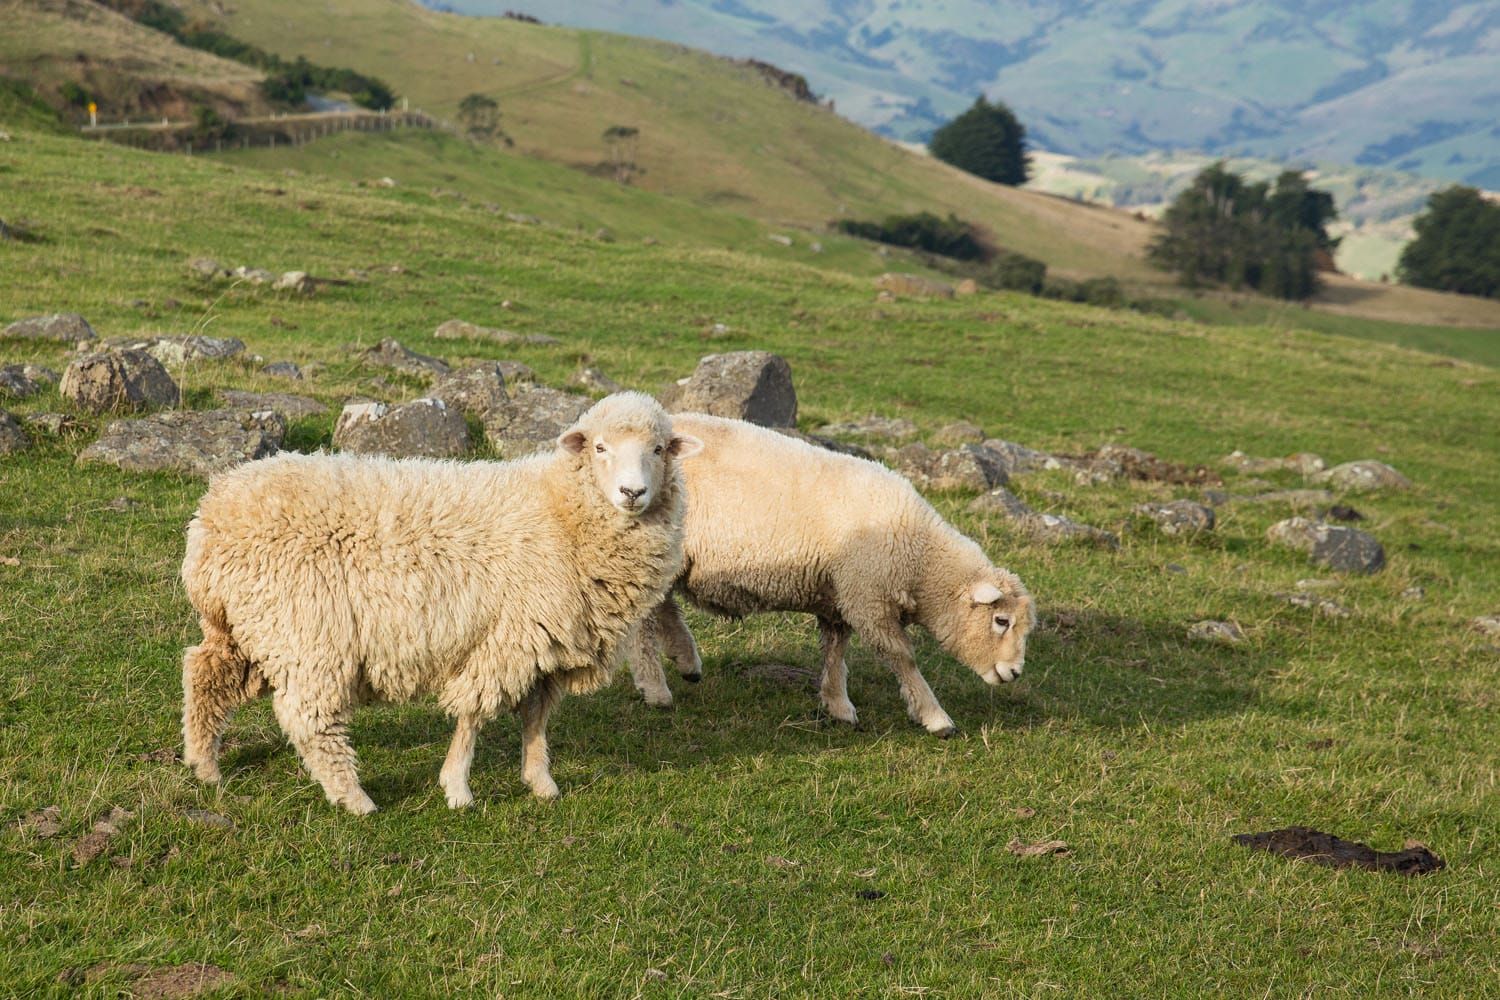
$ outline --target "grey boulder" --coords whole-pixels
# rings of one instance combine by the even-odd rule
[[[147,352],[127,349],[88,354],[71,362],[63,374],[59,388],[62,396],[86,412],[136,411],[177,404],[180,397],[178,387],[158,360]]]
[[[558,437],[592,405],[591,398],[563,392],[547,387],[523,384],[518,386],[506,405],[484,417],[485,436],[491,446],[504,458],[513,458],[552,448]]]
[[[320,415],[328,412],[328,407],[315,399],[300,395],[285,393],[261,393],[221,388],[215,395],[230,408],[257,411],[273,411],[287,418],[295,418]]]
[[[384,338],[378,344],[359,353],[360,360],[367,364],[390,369],[408,374],[425,377],[448,374],[451,369],[445,361],[409,350],[393,338]]]
[[[22,319],[9,324],[0,333],[0,338],[73,344],[94,339],[96,335],[93,329],[81,314],[74,313],[60,313]]]
[[[1374,536],[1360,530],[1341,526],[1325,524],[1302,517],[1294,517],[1276,523],[1268,529],[1267,536],[1272,544],[1308,553],[1315,564],[1338,571],[1370,574],[1377,572],[1385,566],[1386,558],[1383,546]]]
[[[337,421],[333,436],[333,444],[341,450],[364,454],[376,454],[399,458],[408,457],[445,458],[463,454],[469,447],[468,428],[461,411],[438,399],[422,398],[394,407],[378,402],[349,403],[345,405]]]
[[[30,440],[19,421],[12,415],[4,410],[0,410],[0,456],[14,454],[24,450],[30,446]]]
[[[1215,523],[1215,515],[1212,508],[1184,499],[1161,503],[1148,503],[1135,506],[1135,512],[1153,520],[1161,532],[1168,535],[1189,535],[1213,530]]]
[[[766,351],[742,351],[704,356],[690,378],[678,383],[677,391],[666,401],[673,412],[698,412],[746,421],[768,427],[788,427],[796,425],[797,402],[790,366],[784,358]]]
[[[277,453],[286,430],[285,419],[272,411],[224,410],[204,411],[173,411],[137,419],[117,420],[109,423],[101,437],[82,451],[78,458],[79,464],[107,464],[130,472],[173,471],[205,477],[245,462]]]
[[[1326,483],[1337,489],[1353,492],[1366,492],[1395,489],[1406,489],[1411,487],[1411,480],[1387,464],[1373,460],[1360,460],[1341,464],[1319,474],[1315,479],[1319,482]]]

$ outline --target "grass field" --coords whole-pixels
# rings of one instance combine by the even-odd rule
[[[620,241],[508,222],[469,200],[77,143],[22,129],[0,151],[6,215],[25,218],[43,242],[0,244],[0,320],[63,309],[83,311],[103,335],[197,330],[245,339],[255,354],[323,366],[298,388],[333,404],[356,392],[417,396],[416,381],[376,390],[347,348],[391,336],[424,353],[518,358],[559,386],[585,360],[631,386],[654,389],[712,351],[766,347],[791,360],[805,428],[872,412],[912,418],[926,433],[960,418],[1031,446],[1074,452],[1119,440],[1185,463],[1214,463],[1228,451],[1387,460],[1416,482],[1411,492],[1351,498],[1391,556],[1380,576],[1336,580],[1325,593],[1351,609],[1349,619],[1322,619],[1275,596],[1318,571],[1263,541],[1284,506],[1228,505],[1208,539],[1164,539],[1131,518],[1134,503],[1195,492],[1144,483],[1082,488],[1052,472],[1016,486],[1032,505],[1125,532],[1118,552],[1039,546],[965,512],[966,495],[936,496],[937,506],[1030,584],[1044,612],[1021,682],[991,691],[923,638],[918,659],[963,734],[940,743],[908,724],[891,675],[856,643],[850,681],[861,729],[821,722],[809,681],[766,679],[755,664],[815,665],[816,639],[809,621],[777,615],[736,623],[691,616],[707,661],[703,684],[678,687],[675,712],[647,710],[626,683],[562,705],[552,728],[560,802],[533,802],[518,779],[516,725],[504,718],[488,727],[475,766],[476,809],[450,813],[435,782],[451,727],[432,704],[364,709],[354,725],[366,785],[383,811],[362,821],[329,808],[283,741],[265,703],[248,707],[232,725],[222,790],[203,789],[163,753],[179,743],[179,656],[197,629],[175,576],[200,481],[75,466],[101,419],[0,463],[0,982],[15,995],[63,995],[86,969],[95,995],[129,990],[129,967],[209,962],[231,975],[219,994],[731,997],[1489,995],[1500,973],[1498,653],[1467,622],[1500,609],[1500,371],[1326,332],[1177,322],[999,294],[939,303],[875,303],[866,278],[744,252]],[[1419,838],[1448,860],[1447,870],[1420,880],[1295,864],[1234,846],[1230,834],[1303,823],[1389,849]],[[197,284],[183,264],[194,256],[354,280],[307,298]],[[558,347],[459,348],[430,334],[450,316],[562,338]],[[179,372],[190,406],[206,408],[217,385],[287,388],[233,361]],[[111,805],[136,814],[102,858],[75,868],[70,848]],[[1207,616],[1240,622],[1249,641],[1230,648],[1189,642],[1186,625]],[[289,443],[304,450],[328,443],[332,416],[295,423]],[[0,360],[65,365],[62,351],[2,342]],[[1068,855],[1022,859],[1006,851],[1010,840],[1066,840]],[[18,821],[49,804],[60,808],[61,833],[44,840]],[[6,406],[18,414],[60,407],[50,394]],[[193,808],[228,817],[232,830],[193,823]],[[1226,472],[1233,493],[1263,489]]]

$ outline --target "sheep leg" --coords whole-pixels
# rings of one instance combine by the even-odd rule
[[[635,685],[648,705],[664,709],[671,708],[673,699],[660,663],[662,636],[655,611],[636,625],[627,641],[627,653],[631,674]]]
[[[684,679],[694,683],[702,679],[702,661],[693,636],[683,620],[680,608],[673,596],[669,594],[657,608],[654,614],[657,633],[665,648],[666,654],[672,661]]]
[[[445,791],[449,808],[463,808],[472,804],[473,797],[468,781],[477,738],[486,720],[475,714],[465,713],[458,715],[454,735],[439,778],[440,785]]]
[[[199,780],[208,783],[216,783],[222,779],[218,761],[223,733],[234,711],[241,705],[262,693],[265,685],[263,674],[234,646],[227,634],[205,622],[204,642],[185,651],[183,662],[184,706],[183,710],[184,762],[194,770]]]
[[[929,732],[946,739],[956,734],[957,728],[939,703],[915,662],[909,638],[899,625],[894,624],[880,629],[870,636],[871,644],[884,653],[892,670],[896,674],[902,695],[910,718]]]
[[[847,694],[847,665],[844,658],[850,631],[848,624],[819,618],[820,641],[822,652],[822,670],[820,690],[820,701],[830,716],[836,720],[852,725],[857,724],[857,712]]]
[[[341,806],[358,815],[372,814],[377,808],[360,785],[357,772],[357,757],[349,741],[347,731],[353,712],[352,704],[328,706],[307,703],[293,688],[284,688],[273,693],[273,701],[276,717],[313,778],[321,784],[330,803]]]
[[[550,773],[550,762],[546,736],[546,725],[549,714],[561,698],[563,691],[553,678],[545,676],[540,678],[518,706],[522,724],[521,754],[523,779],[537,797],[548,800],[557,798],[560,792]]]

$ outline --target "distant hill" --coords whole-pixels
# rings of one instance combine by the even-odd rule
[[[1170,149],[1381,166],[1500,189],[1500,5],[1452,0],[1406,3],[1339,0],[1310,5],[1287,0],[1228,2],[1049,0],[995,3],[962,0],[620,0],[607,4],[568,0],[429,0],[464,12],[494,14],[513,8],[553,21],[667,39],[728,55],[756,56],[807,76],[815,90],[835,99],[840,112],[896,138],[921,139],[984,91],[1013,104],[1041,147],[1072,155],[1135,154]]]

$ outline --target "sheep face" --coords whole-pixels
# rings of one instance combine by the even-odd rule
[[[592,426],[587,418],[560,438],[560,446],[586,459],[596,485],[605,499],[627,517],[636,518],[652,508],[672,472],[671,461],[697,453],[703,447],[699,440],[689,435],[672,433],[669,422],[662,413],[660,419],[616,425],[605,421],[601,427]]]
[[[1023,670],[1027,637],[1035,621],[1035,611],[1031,597],[1017,580],[997,574],[986,574],[971,583],[960,597],[962,612],[952,651],[988,684],[996,685],[1016,679]]]

